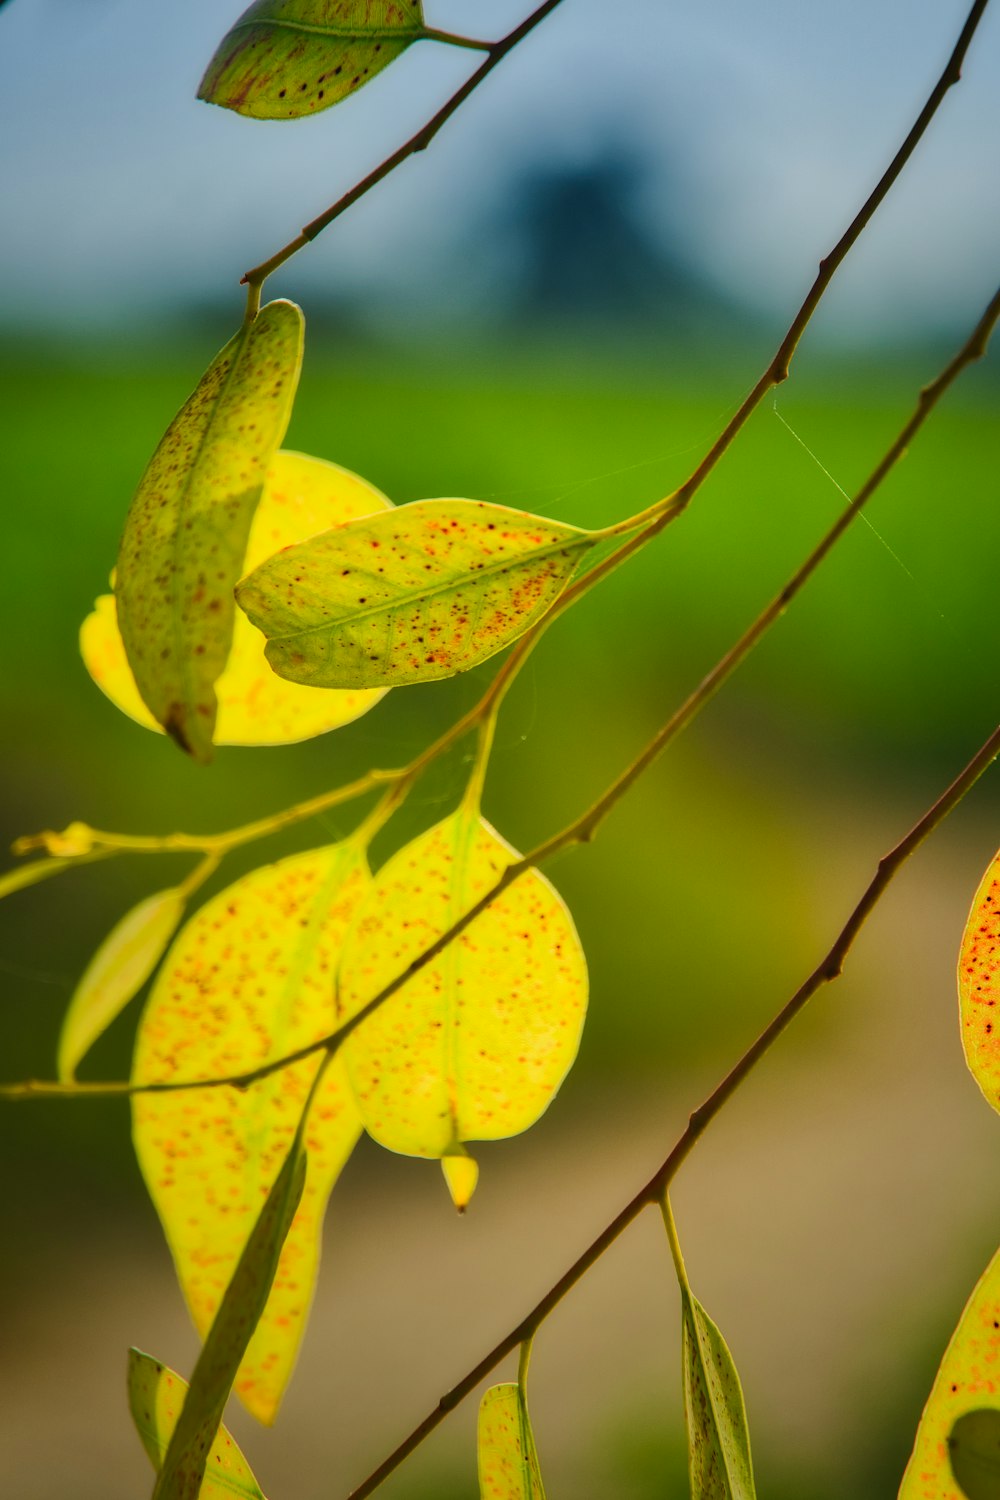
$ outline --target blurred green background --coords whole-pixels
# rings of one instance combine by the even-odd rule
[[[989,365],[968,375],[819,575],[738,676],[616,812],[595,843],[549,870],[574,912],[592,968],[592,1007],[579,1063],[544,1121],[524,1139],[482,1150],[483,1181],[467,1222],[454,1221],[435,1169],[362,1147],[333,1199],[317,1313],[281,1421],[270,1435],[233,1420],[270,1495],[341,1495],[535,1298],[654,1167],[698,1100],[826,949],[876,862],[989,732],[996,705],[990,631],[998,554],[996,375]],[[968,901],[997,839],[997,790],[989,781],[896,884],[837,990],[822,997],[698,1150],[676,1191],[693,1284],[728,1334],[746,1383],[762,1492],[774,1496],[892,1493],[945,1337],[997,1237],[991,1176],[1000,1134],[963,1068],[953,1012],[953,957]],[[86,678],[75,648],[77,626],[106,582],[129,495],[165,423],[212,352],[208,338],[109,346],[7,341],[0,364],[9,567],[3,597],[4,839],[82,818],[100,828],[154,832],[218,829],[271,811],[380,764],[401,764],[479,695],[495,664],[440,685],[397,691],[357,724],[306,745],[274,750],[223,749],[207,771],[118,714]],[[553,628],[521,676],[502,715],[485,811],[522,848],[573,817],[621,768],[784,581],[880,455],[948,351],[942,345],[857,361],[806,348],[791,382],[764,406],[678,524]],[[598,526],[649,504],[685,477],[746,389],[774,339],[770,328],[745,332],[730,360],[675,343],[661,359],[614,342],[380,343],[321,327],[312,339],[288,445],[334,459],[371,479],[395,500],[466,494]],[[17,1494],[27,1500],[54,1495],[70,1470],[74,1496],[127,1495],[146,1482],[120,1390],[127,1341],[188,1370],[194,1343],[129,1148],[125,1106],[93,1102],[4,1105],[6,1233],[0,1243],[7,1334],[2,1378]],[[551,1494],[643,1500],[685,1494],[675,1297],[662,1233],[654,1221],[637,1226],[539,1335],[533,1380],[537,1435]],[[51,1076],[60,1015],[87,957],[124,906],[182,873],[182,860],[133,858],[72,873],[3,902],[3,1076]],[[385,1489],[400,1499],[473,1493],[471,1407]],[[464,749],[426,778],[380,851],[443,815],[460,788]],[[257,861],[337,836],[354,815],[343,810],[230,857],[211,890]],[[97,1047],[83,1075],[114,1078],[127,1072],[136,1004]]]
[[[596,841],[548,869],[576,918],[592,972],[591,1010],[578,1063],[545,1118],[522,1138],[481,1149],[482,1181],[468,1216],[454,1216],[437,1167],[360,1145],[333,1197],[314,1316],[279,1423],[266,1433],[235,1411],[231,1422],[271,1500],[342,1498],[547,1288],[660,1163],[688,1116],[827,949],[877,864],[994,728],[998,696],[993,635],[1000,545],[996,353],[959,383],[861,519],[731,683],[616,810]],[[968,0],[635,6],[636,21],[610,26],[603,0],[573,0],[478,92],[451,127],[268,286],[305,306],[307,363],[287,444],[355,469],[400,503],[427,496],[486,498],[584,525],[605,525],[650,504],[685,479],[767,363],[814,272],[909,128],[961,27]],[[236,280],[416,129],[472,66],[471,54],[421,44],[332,114],[296,125],[250,123],[194,102],[198,74],[237,9],[232,0],[17,0],[0,6],[0,281],[0,479],[4,502],[1,842],[75,820],[134,833],[225,829],[414,754],[479,696],[496,663],[446,683],[394,692],[355,725],[297,748],[222,751],[207,770],[116,713],[81,668],[76,633],[111,571],[129,498],[165,426],[243,312]],[[895,1492],[945,1340],[996,1243],[1000,1127],[965,1070],[955,1013],[954,959],[970,900],[1000,837],[1000,799],[994,772],[898,877],[856,946],[844,978],[803,1015],[706,1135],[676,1184],[675,1205],[693,1287],[728,1337],[745,1384],[761,1494],[772,1500],[878,1500]],[[821,305],[786,385],[764,403],[681,521],[550,630],[505,703],[485,796],[486,815],[522,849],[571,820],[622,769],[786,580],[869,472],[994,290],[1000,215],[993,156],[1000,117],[1000,14],[989,8],[956,90]],[[151,1481],[124,1402],[125,1349],[134,1343],[188,1374],[198,1351],[133,1155],[121,1100],[0,1105],[5,1233],[0,1238],[0,1493],[21,1500],[137,1500]],[[660,1221],[650,1214],[631,1229],[546,1324],[533,1354],[531,1408],[551,1500],[680,1500],[686,1492],[676,1289]],[[135,857],[84,868],[0,902],[1,1076],[52,1076],[60,1019],[86,960],[123,910],[184,873],[185,860]],[[391,1500],[473,1497],[475,1403],[467,1403],[383,1490]],[[377,849],[381,856],[454,805],[467,746],[426,776]],[[264,859],[334,839],[357,813],[345,808],[229,857],[206,894]],[[433,25],[498,35],[525,12],[517,0],[433,0]],[[125,1077],[141,1001],[97,1045],[83,1076]]]

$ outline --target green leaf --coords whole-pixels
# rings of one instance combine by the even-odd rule
[[[287,301],[269,303],[219,354],[168,429],[147,468],[130,507],[118,557],[116,588],[118,621],[134,680],[150,712],[183,749],[202,761],[210,758],[217,708],[214,686],[229,657],[234,621],[232,589],[243,568],[249,530],[270,461],[286,430],[300,370],[304,326],[300,309]]]
[[[131,1414],[144,1448],[158,1474],[189,1387],[180,1376],[150,1356],[133,1348],[129,1350],[128,1393]],[[237,1444],[223,1424],[219,1429],[210,1451],[204,1479],[200,1492],[201,1500],[232,1500],[233,1495],[243,1500],[264,1500],[264,1496]]]
[[[968,1500],[996,1500],[1000,1495],[997,1440],[1000,1435],[1000,1385],[997,1374],[1000,1364],[1000,1254],[998,1250],[975,1287],[946,1350],[919,1423],[912,1454],[899,1489],[899,1500],[959,1500],[964,1493]]]
[[[132,1078],[135,1083],[222,1078],[246,1072],[318,1041],[337,1026],[332,982],[346,933],[371,882],[367,864],[353,844],[342,844],[301,853],[248,873],[206,902],[183,927],[161,969],[139,1022]],[[222,1088],[136,1095],[133,1099],[133,1134],[137,1158],[167,1238],[195,1327],[206,1336],[265,1196],[289,1148],[322,1055],[315,1053],[244,1089]],[[322,1221],[330,1193],[362,1130],[342,1059],[338,1056],[326,1069],[311,1111],[309,1172],[301,1204],[283,1250],[278,1277],[236,1378],[236,1393],[255,1417],[272,1423],[294,1366],[307,1319],[318,1267]]]
[[[498,1385],[487,1390],[481,1401],[478,1424],[478,1469],[481,1500],[545,1500],[535,1444],[522,1388],[516,1383]]]
[[[688,1439],[691,1500],[752,1500],[755,1495],[745,1403],[737,1371],[721,1332],[689,1289],[681,1286],[684,1402]]]
[[[343,1052],[359,1112],[369,1133],[386,1148],[404,1154],[441,1159],[456,1205],[463,1209],[475,1184],[475,1167],[461,1149],[465,1141],[502,1139],[526,1130],[547,1108],[576,1056],[587,1004],[587,964],[570,915],[553,886],[538,871],[528,870],[487,906],[441,954],[423,966],[348,1037]],[[345,943],[338,983],[338,1008],[342,1021],[353,1016],[492,887],[517,855],[489,824],[466,806],[400,850],[380,871]]]
[[[599,535],[508,508],[466,500],[447,499],[418,502],[333,529],[271,557],[238,585],[236,598],[253,623],[270,638],[265,655],[276,673],[293,681],[329,688],[390,686],[434,680],[469,669],[515,640],[552,606]]]
[[[198,97],[250,117],[266,119],[298,118],[326,109],[362,86],[396,58],[424,32],[421,0],[256,0],[223,38],[199,86]]]
[[[1000,857],[999,853],[991,862],[976,893],[963,934],[958,962],[958,980],[962,1041],[968,1066],[985,1097],[994,1109],[1000,1110],[1000,1015],[997,1010],[1000,999]]]
[[[227,1399],[250,1338],[267,1301],[278,1266],[280,1252],[302,1194],[306,1173],[306,1152],[298,1135],[267,1197],[226,1292],[195,1367],[187,1396],[170,1439],[153,1494],[153,1500],[198,1500],[210,1455],[218,1436]]]
[[[178,889],[169,889],[150,896],[130,910],[115,926],[96,952],[75,990],[63,1023],[58,1049],[58,1076],[62,1082],[72,1081],[76,1068],[93,1044],[135,995],[155,968],[183,914],[186,899]]]

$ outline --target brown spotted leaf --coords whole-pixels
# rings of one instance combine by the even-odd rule
[[[223,38],[199,86],[198,97],[253,118],[282,119],[305,116],[330,107],[361,87],[397,57],[424,33],[421,0],[256,0]]]
[[[545,1500],[535,1444],[522,1387],[515,1383],[496,1385],[485,1392],[480,1405],[478,1425],[478,1474],[481,1500]]]
[[[976,893],[962,938],[958,967],[958,980],[962,1039],[968,1066],[985,1097],[994,1108],[1000,1111],[1000,857],[999,853],[990,864]]]
[[[946,1350],[918,1427],[914,1448],[899,1491],[899,1500],[996,1500],[1000,1495],[1000,1268],[1000,1252],[996,1253],[976,1286]]]
[[[684,1400],[688,1442],[691,1500],[754,1500],[755,1493],[745,1404],[737,1371],[721,1332],[690,1291],[681,1286]]]
[[[466,500],[446,499],[419,502],[339,527],[276,554],[241,581],[236,598],[251,620],[269,638],[265,655],[275,672],[293,681],[328,688],[372,688],[435,680],[466,670],[507,646],[546,613],[601,535],[504,507]]]
[[[349,1036],[343,1050],[359,1110],[369,1134],[387,1148],[404,1154],[444,1159],[448,1183],[461,1209],[475,1185],[475,1170],[463,1150],[465,1141],[501,1139],[524,1131],[544,1112],[576,1056],[588,998],[586,963],[571,917],[549,881],[530,869],[493,901],[437,958],[422,967]],[[341,1019],[351,1018],[492,887],[516,854],[488,824],[465,807],[400,850],[381,870],[345,944],[338,986]]]
[[[301,363],[303,328],[302,312],[290,302],[276,301],[266,305],[252,323],[244,326],[210,365],[197,388],[171,424],[144,473],[128,513],[118,559],[116,585],[118,622],[136,687],[153,716],[184,749],[200,760],[210,759],[217,711],[215,684],[225,668],[233,637],[234,611],[232,588],[243,569],[249,531],[269,463],[287,428]]]
[[[223,1412],[252,1333],[264,1309],[277,1272],[280,1254],[302,1195],[307,1169],[307,1158],[301,1131],[297,1135],[263,1204],[220,1305],[193,1372],[188,1392],[166,1451],[151,1500],[200,1500],[208,1462],[219,1437]]]
[[[142,1083],[230,1077],[308,1045],[335,1029],[334,975],[346,931],[371,879],[360,851],[346,844],[294,855],[244,876],[204,905],[181,930],[153,986],[137,1035],[133,1080]],[[318,1053],[243,1090],[219,1088],[133,1097],[133,1132],[139,1162],[166,1234],[198,1333],[206,1335],[262,1203],[289,1148],[318,1065]],[[273,1421],[293,1367],[315,1286],[323,1214],[331,1190],[362,1129],[340,1058],[328,1067],[310,1113],[308,1139],[310,1162],[304,1195],[284,1249],[274,1288],[236,1379],[236,1392],[261,1421]]]
[[[131,1414],[142,1444],[157,1473],[161,1470],[164,1456],[188,1391],[187,1382],[159,1361],[133,1348],[129,1352],[128,1377],[128,1395]],[[223,1424],[211,1448],[199,1500],[264,1500],[264,1496],[237,1444]]]

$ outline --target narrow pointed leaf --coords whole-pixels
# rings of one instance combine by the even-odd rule
[[[280,1253],[303,1192],[308,1161],[301,1138],[297,1135],[259,1214],[197,1361],[190,1386],[165,1454],[153,1494],[153,1500],[199,1500],[212,1448],[217,1441],[223,1414],[237,1372],[254,1329],[266,1303],[278,1268]]]
[[[131,1414],[139,1436],[156,1472],[160,1472],[165,1454],[188,1390],[187,1382],[159,1361],[133,1348],[129,1350],[128,1393]],[[264,1496],[235,1440],[223,1424],[211,1447],[200,1494],[201,1500],[264,1500]]]
[[[752,1500],[755,1495],[745,1404],[739,1378],[729,1350],[720,1331],[691,1292],[682,1288],[682,1326],[684,1399],[688,1441],[691,1500]]]
[[[424,31],[421,0],[255,0],[222,40],[200,84],[198,97],[254,118],[283,119],[313,114],[329,107],[355,91],[402,53]]]
[[[264,658],[264,641],[242,612],[236,612],[232,643],[225,669],[215,685],[218,708],[215,744],[265,745],[294,743],[342,726],[369,710],[383,697],[382,691],[323,691],[282,680],[270,668]],[[300,453],[276,452],[268,469],[264,489],[253,519],[241,572],[258,565],[275,551],[328,528],[392,506],[386,497],[363,479],[338,466]],[[94,681],[119,709],[147,728],[160,729],[136,689],[119,630],[114,596],[102,596],[81,628],[80,645],[84,662]]]
[[[534,1439],[522,1390],[517,1383],[498,1385],[487,1390],[481,1401],[478,1424],[478,1469],[481,1500],[545,1500]]]
[[[483,502],[446,499],[419,502],[335,529],[272,557],[240,583],[236,598],[253,623],[268,636],[267,659],[276,673],[293,681],[331,688],[392,686],[444,678],[477,665],[517,638],[551,607],[600,535]]]
[[[63,1082],[72,1080],[77,1066],[95,1042],[144,984],[160,959],[184,912],[185,898],[179,890],[169,889],[150,896],[130,910],[115,926],[96,952],[75,990],[63,1023],[58,1049],[58,1076]]]
[[[586,1010],[587,978],[585,959],[569,913],[550,883],[536,871],[527,871],[478,917],[434,960],[423,967],[350,1036],[343,1050],[359,1110],[370,1135],[391,1150],[424,1157],[452,1157],[465,1140],[507,1138],[525,1129],[543,1113],[575,1058]],[[464,808],[401,850],[382,869],[346,943],[339,981],[339,1003],[344,1019],[355,1014],[485,893],[517,855],[486,822]],[[460,1189],[471,1191],[471,1168],[462,1167]]]
[[[202,761],[210,758],[217,711],[215,684],[224,669],[232,643],[234,612],[232,589],[242,570],[249,530],[269,463],[287,428],[301,363],[303,332],[302,312],[290,302],[276,301],[268,305],[225,346],[169,427],[140,481],[127,517],[118,559],[116,589],[119,628],[138,691],[154,719],[188,752]]]
[[[968,1066],[985,1097],[994,1108],[1000,1110],[1000,854],[991,863],[976,893],[963,935],[959,956],[958,977],[962,1040]]]
[[[181,930],[157,977],[140,1022],[133,1071],[135,1082],[226,1077],[247,1071],[320,1039],[335,1029],[334,975],[345,933],[371,879],[363,859],[352,846],[343,844],[296,855],[246,875],[208,902]],[[166,1233],[183,1291],[200,1335],[206,1335],[263,1200],[287,1152],[320,1059],[317,1053],[243,1090],[228,1088],[133,1097],[133,1132],[139,1163]],[[310,1166],[303,1199],[285,1247],[275,1285],[236,1381],[237,1394],[260,1421],[272,1422],[294,1365],[314,1289],[323,1214],[330,1192],[362,1129],[340,1058],[328,1067],[309,1117]]]
[[[1000,1493],[1000,1278],[1000,1254],[998,1250],[975,1287],[946,1350],[918,1427],[915,1444],[899,1490],[899,1500],[996,1500]]]

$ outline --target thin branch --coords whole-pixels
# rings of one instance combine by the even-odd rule
[[[906,138],[864,204],[834,247],[820,263],[817,275],[770,363],[712,447],[670,501],[685,503],[698,489],[768,392],[788,378],[792,359],[804,332],[833,277],[902,172],[949,90],[960,80],[962,67],[973,37],[989,0],[975,0],[946,65]]]
[[[485,61],[428,121],[407,141],[324,212],[304,227],[299,235],[274,255],[249,271],[241,278],[259,302],[260,288],[268,276],[314,239],[349,208],[411,156],[427,148],[444,125],[501,61],[559,4],[561,0],[545,0],[536,10],[502,39],[489,45]]]
[[[756,1065],[817,990],[840,975],[858,933],[908,856],[937,828],[1000,753],[1000,725],[944,793],[879,864],[876,873],[825,957],[702,1105],[691,1115],[689,1124],[657,1171],[517,1326],[498,1343],[468,1374],[445,1394],[430,1413],[380,1466],[348,1496],[348,1500],[365,1500],[483,1380],[514,1349],[532,1336],[552,1311],[646,1207],[662,1201],[670,1183],[706,1128]]]

